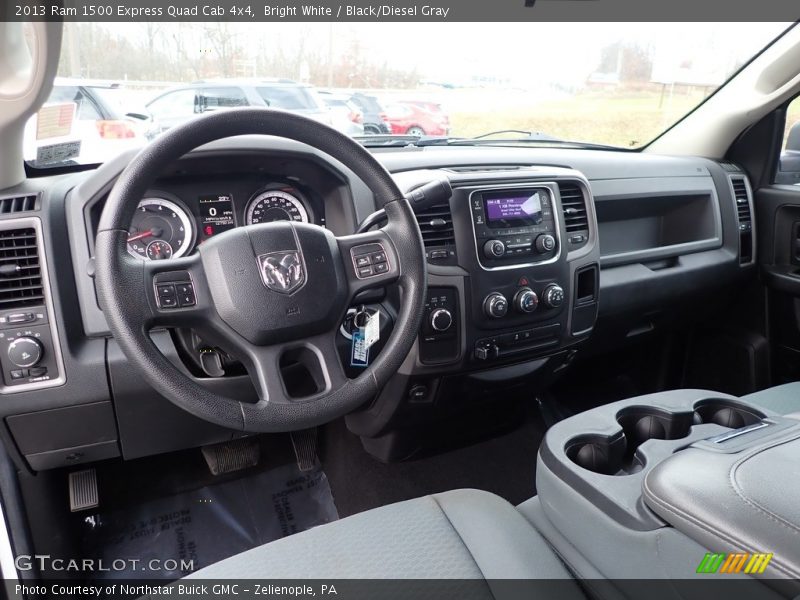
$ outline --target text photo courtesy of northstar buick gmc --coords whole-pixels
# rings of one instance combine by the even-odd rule
[[[697,597],[681,584],[733,581],[750,598],[795,597],[799,588],[800,290],[800,30],[791,23],[602,23],[415,23],[416,43],[394,51],[402,23],[96,22],[0,22],[0,497],[0,570],[15,597],[44,597],[35,586],[141,581],[191,585],[226,580],[290,581],[413,580],[435,597]],[[545,61],[525,51],[531,39],[554,50]],[[552,588],[505,589],[502,580],[548,583]]]

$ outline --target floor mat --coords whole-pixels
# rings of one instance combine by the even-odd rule
[[[111,569],[95,575],[107,578],[157,578],[174,579],[227,557],[283,537],[335,520],[338,516],[326,475],[318,464],[312,471],[300,472],[295,463],[260,472],[253,475],[146,502],[123,510],[101,512],[85,517],[82,524],[84,556],[102,558],[103,564]]]
[[[330,480],[337,507],[341,516],[347,516],[386,504],[458,488],[476,488],[497,494],[515,505],[535,495],[535,468],[538,449],[545,431],[540,417],[533,408],[530,418],[515,430],[481,442],[424,458],[386,464],[378,461],[365,452],[358,437],[348,431],[341,420],[326,426],[323,438],[322,460]]]

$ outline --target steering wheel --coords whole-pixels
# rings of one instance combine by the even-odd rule
[[[401,365],[415,341],[422,317],[426,286],[426,261],[421,237],[412,209],[386,170],[360,144],[329,127],[299,115],[272,109],[239,109],[207,115],[170,129],[140,151],[119,176],[103,209],[95,244],[96,284],[99,301],[113,336],[133,367],[160,394],[189,413],[222,426],[250,432],[290,431],[318,425],[347,414],[375,396]],[[338,237],[320,226],[284,221],[240,227],[215,235],[190,256],[150,262],[132,256],[127,249],[128,228],[138,204],[160,169],[197,147],[222,138],[248,134],[264,134],[292,139],[323,151],[353,171],[373,193],[378,205],[386,210],[388,224],[374,231]],[[172,364],[157,348],[148,333],[156,327],[185,327],[194,329],[206,341],[236,356],[244,365],[258,393],[258,402],[245,402],[212,392]],[[378,357],[355,378],[348,378],[341,364],[335,341],[339,326],[354,297],[365,290],[395,283],[399,286],[402,300],[392,333]],[[288,392],[281,374],[281,361],[302,356],[307,360],[316,391],[300,398]],[[358,267],[366,255],[379,265],[370,273]]]

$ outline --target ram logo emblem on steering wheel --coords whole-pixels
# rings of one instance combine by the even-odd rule
[[[268,288],[279,293],[290,294],[302,287],[306,282],[306,274],[301,252],[297,250],[289,250],[268,253],[258,256],[259,269],[264,285]]]

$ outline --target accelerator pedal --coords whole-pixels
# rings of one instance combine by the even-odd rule
[[[291,439],[297,463],[298,469],[302,472],[314,469],[317,463],[317,428],[312,428],[299,431],[291,432]]]
[[[256,438],[245,438],[210,446],[203,447],[202,452],[210,472],[215,476],[243,470],[257,465],[260,458],[260,447]]]
[[[68,477],[70,508],[71,512],[75,512],[95,508],[99,505],[99,496],[96,470],[93,468],[84,470],[71,472]]]

